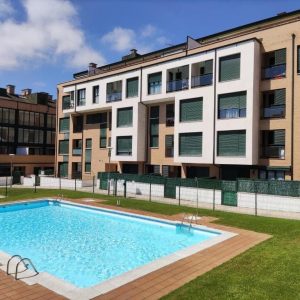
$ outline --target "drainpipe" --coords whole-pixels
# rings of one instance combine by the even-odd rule
[[[59,127],[58,110],[58,104],[59,94],[59,90],[57,87],[57,92],[56,109],[56,137],[58,136],[59,131]],[[58,174],[58,162],[57,158],[58,152],[57,154],[58,150],[58,142],[57,144],[58,139],[56,138],[55,141],[55,171],[54,173],[57,178]]]
[[[296,36],[293,32],[292,37],[292,71],[291,69],[292,75],[292,79],[291,98],[292,101],[291,106],[291,180],[293,180],[294,176],[293,172],[294,172],[294,128],[294,103],[295,75],[295,38]]]
[[[217,57],[216,48],[214,51],[214,83],[213,81],[214,87],[214,93],[213,110],[213,166],[215,166],[215,159],[216,143],[216,139],[215,141],[216,135],[215,131],[216,125],[216,111],[215,111],[217,99],[216,90],[216,78],[217,72],[216,74],[217,66]],[[219,170],[219,179],[220,177],[220,168]]]

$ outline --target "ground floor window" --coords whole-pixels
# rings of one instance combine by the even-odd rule
[[[274,180],[284,180],[285,178],[285,172],[281,170],[260,170],[259,173],[259,179]]]

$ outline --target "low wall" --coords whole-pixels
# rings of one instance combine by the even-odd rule
[[[70,179],[50,177],[42,177],[41,175],[40,180],[40,185],[41,187],[58,188],[62,187],[61,188],[75,189],[75,179]],[[76,188],[81,188],[82,186],[82,181],[80,180],[76,180]]]
[[[11,183],[11,177],[9,176],[7,177],[0,177],[0,186],[4,186],[12,184]]]

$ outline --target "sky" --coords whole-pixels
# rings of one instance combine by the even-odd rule
[[[118,61],[124,55],[128,54],[130,49],[135,48],[142,54],[180,43],[185,42],[187,35],[197,38],[266,18],[274,16],[279,13],[300,9],[300,0],[294,0],[151,0],[0,0],[0,87],[4,87],[8,84],[15,84],[17,93],[26,88],[30,88],[35,92],[43,91],[48,92],[56,98],[56,85],[61,82],[71,80],[74,73],[86,70],[89,63],[93,62],[102,65]]]

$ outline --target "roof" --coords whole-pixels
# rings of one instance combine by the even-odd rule
[[[275,16],[250,23],[236,27],[223,31],[202,37],[195,39],[197,41],[203,43],[207,40],[213,39],[219,36],[225,35],[241,30],[260,25],[285,18],[293,16],[300,15],[300,10],[296,10],[291,12],[286,12],[280,13]],[[98,67],[96,70],[101,70],[110,69],[110,67],[118,65],[122,66],[129,61],[134,61],[143,60],[144,58],[152,56],[158,54],[162,54],[170,53],[174,51],[182,49],[182,50],[186,50],[186,42],[172,46],[164,48],[151,52],[139,56],[139,57],[126,60],[127,61],[121,60],[113,63]],[[88,70],[82,72],[74,73],[73,76],[76,79],[83,77],[89,74]]]

